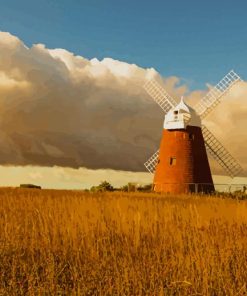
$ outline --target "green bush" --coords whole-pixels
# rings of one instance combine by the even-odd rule
[[[36,185],[32,184],[20,184],[20,188],[28,188],[41,189],[41,186]]]
[[[112,185],[108,182],[107,181],[103,181],[97,186],[92,186],[90,190],[90,191],[95,192],[113,191],[114,191],[114,189]]]

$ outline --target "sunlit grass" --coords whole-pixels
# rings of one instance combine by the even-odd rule
[[[247,202],[219,198],[192,196],[164,196],[156,194],[132,193],[98,193],[94,194],[76,191],[64,191],[17,189],[0,189],[0,295],[245,295],[247,279]]]

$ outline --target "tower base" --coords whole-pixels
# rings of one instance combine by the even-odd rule
[[[213,183],[209,184],[199,184],[195,183],[189,184],[171,184],[159,183],[157,184],[153,184],[153,190],[156,192],[168,193],[179,194],[199,193],[203,193],[208,194],[213,193],[215,190]]]

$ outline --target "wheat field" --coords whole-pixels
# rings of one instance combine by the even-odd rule
[[[114,192],[110,193],[95,193],[74,191],[15,189],[0,189],[0,295],[159,295],[247,295],[247,201],[199,196],[168,196],[155,194]]]

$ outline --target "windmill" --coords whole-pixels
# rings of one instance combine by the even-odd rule
[[[162,137],[159,150],[154,153],[144,165],[150,173],[154,173],[153,189],[157,192],[184,193],[189,192],[210,192],[214,191],[214,186],[208,160],[206,150],[221,166],[232,178],[238,175],[242,170],[241,166],[206,126],[202,123],[204,118],[220,103],[224,96],[241,78],[232,70],[201,99],[193,108],[187,105],[182,98],[179,104],[153,79],[148,80],[143,87],[146,91],[162,109],[166,113],[165,117]]]

